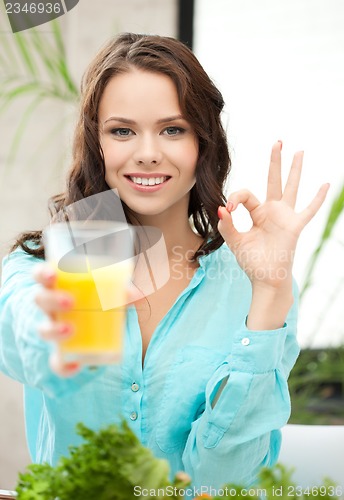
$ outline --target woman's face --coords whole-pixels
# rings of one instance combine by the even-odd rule
[[[174,82],[166,75],[135,69],[130,72],[114,76],[107,85],[101,98],[98,113],[100,139],[105,161],[105,179],[110,188],[117,188],[121,199],[138,215],[157,215],[174,211],[178,206],[187,211],[190,191],[195,183],[195,174],[198,155],[198,140],[189,122],[183,118]]]

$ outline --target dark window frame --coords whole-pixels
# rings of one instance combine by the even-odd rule
[[[193,47],[193,34],[194,14],[195,0],[178,0],[178,39],[187,45],[191,50]]]

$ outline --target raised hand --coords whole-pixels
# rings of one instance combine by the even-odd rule
[[[248,190],[242,190],[232,193],[229,198],[226,207],[219,207],[219,230],[228,245],[235,255],[239,264],[248,276],[252,284],[252,300],[247,319],[247,327],[253,330],[275,329],[283,326],[289,309],[293,301],[292,290],[292,269],[293,259],[298,239],[302,230],[318,211],[323,203],[329,188],[329,184],[323,184],[311,202],[305,209],[298,213],[294,211],[301,174],[303,158],[303,152],[297,152],[294,156],[290,171],[284,191],[282,191],[281,174],[281,142],[276,142],[272,149],[268,180],[266,200],[262,203]],[[237,207],[240,202],[249,211],[252,221],[252,228],[246,232],[238,232],[234,226],[231,214]]]
[[[284,191],[282,191],[281,172],[281,142],[276,142],[272,148],[271,159],[268,177],[267,192],[266,200],[262,203],[248,190],[242,190],[232,193],[229,197],[226,208],[220,206],[219,211],[220,220],[218,227],[224,239],[235,255],[239,264],[247,274],[253,284],[257,283],[272,287],[279,287],[290,284],[293,258],[299,235],[303,229],[319,210],[325,199],[330,184],[323,184],[311,202],[305,209],[298,213],[294,211],[301,174],[303,159],[303,152],[297,152],[294,157]],[[237,207],[240,202],[249,211],[252,221],[252,228],[246,232],[238,232],[234,226],[231,214]]]

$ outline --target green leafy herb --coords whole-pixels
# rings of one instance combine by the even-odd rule
[[[70,456],[61,458],[55,467],[45,464],[35,464],[28,466],[25,473],[20,474],[17,488],[18,500],[128,500],[150,498],[161,500],[168,498],[181,499],[184,492],[190,485],[191,481],[188,475],[182,472],[176,475],[173,484],[169,479],[169,466],[167,461],[155,458],[151,451],[142,445],[124,420],[120,425],[112,425],[97,432],[90,430],[82,424],[78,424],[77,431],[84,441],[81,445],[70,447]],[[196,498],[219,500],[223,498],[243,498],[253,500],[305,500],[316,497],[326,500],[338,500],[344,494],[343,489],[326,478],[322,485],[305,488],[298,487],[292,480],[293,471],[280,464],[270,468],[262,468],[256,484],[250,488],[236,484],[227,484],[215,493],[213,488],[209,493],[219,495],[214,497],[204,494]]]
[[[125,421],[120,426],[112,425],[97,432],[90,430],[82,424],[78,424],[77,429],[78,434],[84,439],[84,443],[77,447],[70,447],[70,456],[61,458],[56,467],[45,464],[28,466],[27,471],[19,476],[19,482],[16,489],[19,500],[84,500],[90,498],[101,500],[127,500],[141,497],[134,491],[156,491],[159,496],[149,496],[158,499],[168,496],[165,493],[167,485],[175,495],[168,497],[176,499],[180,498],[177,488],[184,488],[190,481],[188,477],[176,477],[173,485],[169,480],[169,465],[167,461],[155,458],[150,450],[144,447],[129,427]]]

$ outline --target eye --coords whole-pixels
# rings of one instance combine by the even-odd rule
[[[124,137],[124,138],[128,137],[133,134],[132,130],[128,128],[112,128],[110,132],[111,134],[116,136],[119,137]]]
[[[171,126],[164,129],[163,133],[166,135],[170,136],[174,136],[179,135],[185,132],[185,129],[184,129],[180,127],[175,126]]]

